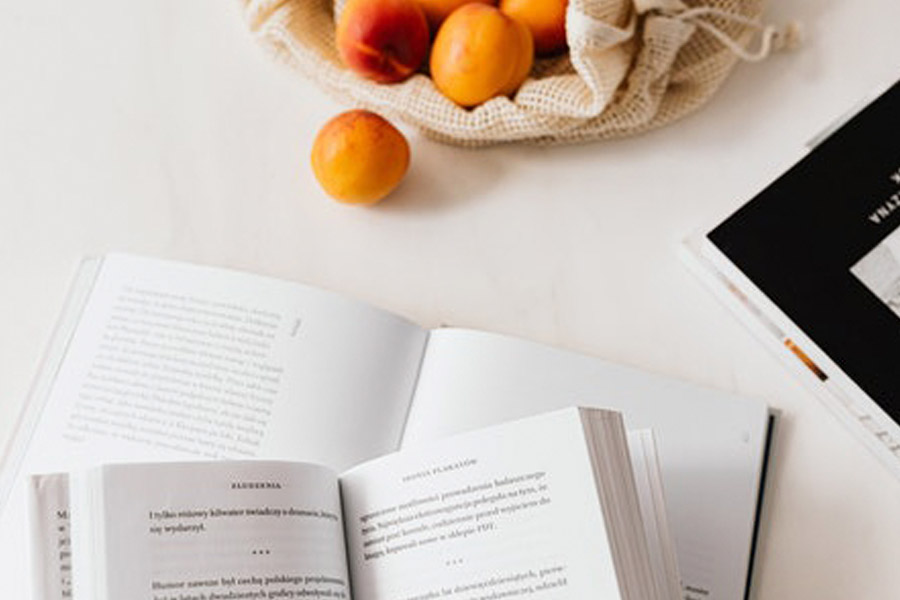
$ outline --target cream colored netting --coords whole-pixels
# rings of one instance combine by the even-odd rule
[[[570,52],[562,57],[537,61],[531,75],[513,98],[497,97],[471,110],[463,109],[444,97],[425,74],[418,74],[400,84],[382,85],[360,78],[343,66],[334,43],[334,13],[342,5],[332,6],[333,0],[240,0],[250,29],[265,46],[344,103],[377,111],[387,117],[407,122],[437,140],[471,146],[504,142],[563,143],[613,138],[635,134],[670,123],[701,106],[710,98],[739,59],[754,60],[765,57],[771,49],[793,43],[796,29],[779,30],[758,24],[766,0],[703,0],[686,4],[680,0],[570,0],[567,15],[567,35]]]

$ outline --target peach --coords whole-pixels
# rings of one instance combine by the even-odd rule
[[[325,191],[336,200],[350,204],[372,204],[378,202],[395,189],[406,173],[410,159],[410,150],[406,138],[388,121],[375,113],[364,110],[352,110],[337,115],[325,124],[315,138],[311,154],[311,162],[314,174]]]
[[[402,81],[412,75],[423,63],[428,53],[430,34],[424,11],[414,0],[349,0],[342,11],[336,30],[336,42],[340,56],[347,66],[360,75],[381,83],[392,83]]]
[[[455,10],[465,4],[472,2],[480,2],[486,4],[496,5],[497,0],[416,0],[423,10],[427,19],[432,31],[436,32],[444,20]]]
[[[515,92],[530,72],[533,60],[533,45],[530,32],[523,24],[492,6],[478,3],[470,3],[459,8],[444,21],[435,38],[430,59],[431,74],[435,84],[444,95],[463,107],[472,107],[498,95],[508,95]]]
[[[505,13],[517,19],[526,25],[532,33],[536,54],[543,56],[554,54],[565,50],[567,46],[565,23],[568,0],[501,0],[500,9]]]

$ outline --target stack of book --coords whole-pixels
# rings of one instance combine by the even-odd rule
[[[0,475],[0,589],[4,597],[193,599],[230,598],[350,598],[405,600],[440,598],[743,598],[749,590],[773,414],[761,403],[508,337],[449,327],[430,331],[390,313],[306,286],[228,270],[121,255],[110,255],[83,263]]]

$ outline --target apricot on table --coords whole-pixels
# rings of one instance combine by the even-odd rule
[[[393,83],[403,81],[414,73],[423,63],[428,53],[430,34],[424,11],[415,0],[348,0],[337,23],[336,42],[339,54],[346,65],[352,70],[362,76],[380,83]]]
[[[527,26],[531,32],[534,42],[535,51],[538,55],[545,56],[554,54],[565,50],[567,46],[565,25],[568,0],[501,0],[500,9],[505,13],[519,20]]]
[[[392,192],[404,177],[410,162],[410,150],[406,137],[387,120],[375,113],[365,110],[352,110],[337,115],[324,125],[314,140],[311,156],[311,162],[314,174],[326,193],[341,202],[351,204],[374,204]]]
[[[485,4],[496,5],[497,0],[417,0],[418,4],[423,8],[424,12],[432,31],[436,32],[444,20],[455,10],[465,4],[472,2],[480,2]]]
[[[442,24],[434,40],[430,61],[431,74],[435,84],[444,95],[463,107],[473,107],[497,95],[508,95],[515,92],[530,72],[533,60],[533,44],[531,35],[526,26],[493,6],[477,3],[469,3],[454,11]]]

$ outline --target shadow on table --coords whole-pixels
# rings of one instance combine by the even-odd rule
[[[378,209],[387,212],[441,212],[458,209],[463,206],[484,199],[487,191],[502,183],[510,161],[515,160],[509,153],[511,146],[480,149],[466,149],[433,141],[419,136],[411,136],[410,142],[412,149],[411,165],[404,181]]]

